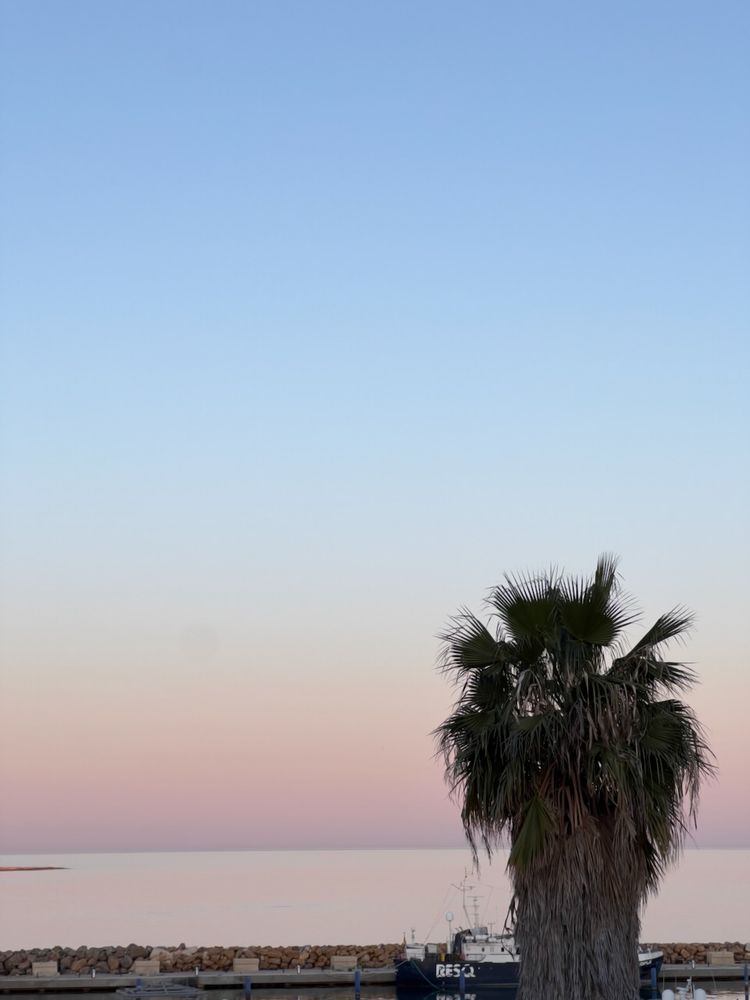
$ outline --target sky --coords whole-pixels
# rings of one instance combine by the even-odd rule
[[[744,0],[561,4],[549,2],[193,2],[1,0],[0,7],[1,626],[0,849],[5,853],[251,847],[458,846],[464,841],[430,734],[449,709],[454,693],[435,669],[439,631],[460,604],[476,609],[505,572],[557,565],[587,573],[603,550],[619,553],[624,581],[647,620],[679,603],[696,611],[697,625],[683,652],[702,680],[690,697],[716,752],[720,777],[704,791],[696,845],[750,846],[748,585],[748,347],[750,10]]]

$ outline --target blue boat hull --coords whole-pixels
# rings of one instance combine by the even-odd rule
[[[488,989],[506,991],[516,990],[518,986],[519,966],[518,962],[468,962],[449,959],[438,961],[438,956],[429,954],[422,960],[403,960],[396,965],[396,989],[413,989],[451,994],[464,992],[467,996]],[[658,973],[662,963],[662,957],[640,967],[640,976],[643,983],[650,983],[653,969]]]

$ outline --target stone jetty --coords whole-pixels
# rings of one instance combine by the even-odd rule
[[[365,969],[392,968],[396,960],[402,956],[403,947],[400,943],[369,945],[315,945],[280,947],[263,946],[209,947],[188,947],[184,944],[175,947],[130,945],[122,946],[65,948],[61,947],[0,951],[0,975],[13,976],[32,975],[32,962],[57,962],[60,974],[90,976],[92,971],[113,975],[132,973],[135,961],[139,959],[159,960],[160,972],[168,973],[231,972],[235,958],[257,958],[260,970],[303,970],[330,969],[332,955],[349,955],[356,957],[359,967]],[[665,964],[706,964],[708,951],[732,953],[737,964],[750,960],[750,943],[726,942],[697,943],[670,942],[654,945],[664,951]]]
[[[330,968],[332,955],[350,955],[355,957],[361,968],[391,968],[403,949],[403,944],[381,944],[365,945],[299,946],[281,947],[261,946],[235,947],[213,946],[187,947],[184,943],[176,947],[131,945],[123,946],[65,948],[61,947],[7,951],[0,951],[0,975],[31,975],[33,962],[57,961],[60,974],[90,975],[93,969],[98,973],[130,974],[137,959],[159,960],[161,973],[194,973],[196,969],[200,971],[232,972],[234,958],[258,958],[260,970],[296,970],[297,966],[306,970]]]
[[[664,964],[690,964],[694,962],[698,965],[706,964],[708,952],[722,952],[733,953],[735,963],[743,963],[750,960],[750,942],[743,944],[739,942],[680,943],[671,943],[656,944],[656,947],[664,952]]]

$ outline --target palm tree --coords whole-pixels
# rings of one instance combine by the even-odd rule
[[[591,579],[570,578],[554,570],[540,577],[509,577],[488,596],[492,630],[469,610],[461,609],[443,635],[442,668],[450,674],[460,690],[452,714],[436,731],[450,786],[462,805],[461,819],[476,862],[480,846],[490,854],[505,840],[510,842],[509,870],[514,892],[512,907],[521,958],[519,1000],[632,1000],[639,995],[637,953],[641,907],[679,853],[696,811],[700,782],[713,772],[712,756],[694,712],[674,696],[690,687],[696,678],[690,666],[662,658],[664,645],[686,634],[693,617],[680,607],[662,615],[636,644],[626,648],[623,632],[638,619],[631,602],[621,591],[614,557],[602,556]]]

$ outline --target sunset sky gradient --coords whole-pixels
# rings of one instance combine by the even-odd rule
[[[44,2],[14,0],[0,8],[2,359],[0,850],[10,852],[330,846],[451,846],[463,843],[456,806],[449,802],[430,734],[450,707],[451,691],[434,669],[439,629],[461,603],[476,609],[503,572],[556,565],[587,573],[602,550],[619,552],[625,582],[648,620],[679,602],[697,611],[697,628],[681,655],[695,663],[702,682],[690,697],[716,750],[721,776],[704,794],[697,843],[707,846],[750,845],[748,627],[748,177],[749,7],[744,2],[583,3],[351,3]]]

